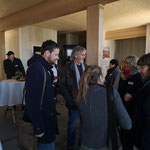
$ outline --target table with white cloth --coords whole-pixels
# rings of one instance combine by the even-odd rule
[[[23,92],[25,82],[23,81],[19,81],[11,79],[7,80],[2,80],[0,83],[0,106],[7,106],[12,108],[12,115],[14,115],[14,111],[14,110],[12,106],[19,105],[17,104],[22,104]],[[14,123],[15,122],[15,118],[13,118]],[[16,116],[12,116],[14,117]]]

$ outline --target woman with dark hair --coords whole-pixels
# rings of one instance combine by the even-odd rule
[[[138,70],[140,73],[142,77],[142,83],[143,83],[142,87],[136,96],[136,103],[134,108],[133,119],[133,131],[134,135],[133,140],[134,138],[134,144],[141,150],[150,150],[150,53],[144,55],[139,59],[137,63],[138,65]]]
[[[120,79],[124,79],[124,76],[122,72],[119,68],[118,61],[116,59],[112,59],[110,62],[108,72],[107,70],[107,74],[105,78],[105,85],[108,86],[112,87],[116,89],[118,89]]]
[[[112,150],[111,143],[109,135],[109,131],[108,131],[110,127],[108,121],[109,123],[109,118],[108,109],[106,89],[104,85],[102,83],[102,74],[101,69],[100,67],[95,65],[90,65],[85,71],[80,81],[80,86],[78,95],[77,99],[77,103],[80,113],[81,118],[80,127],[80,133],[81,145],[80,150]],[[118,123],[120,127],[125,129],[128,130],[130,129],[132,124],[130,118],[123,105],[118,92],[114,89],[114,105],[116,118]],[[119,144],[116,146],[119,147]]]

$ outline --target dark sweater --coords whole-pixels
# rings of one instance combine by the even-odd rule
[[[105,87],[101,85],[97,85],[96,87],[88,91],[86,95],[86,102],[82,101],[78,104],[79,112],[80,110],[81,120],[81,131],[80,129],[81,135],[81,143],[87,147],[96,149],[104,147],[107,144],[108,140],[108,117],[107,106],[106,91]],[[115,98],[116,115],[117,121],[119,125],[122,128],[126,129],[130,129],[132,124],[131,120],[123,105],[120,97],[117,91],[115,90],[114,94]]]
[[[140,73],[137,73],[133,75],[128,79],[126,80],[120,80],[119,90],[118,88],[118,90],[121,97],[123,101],[124,105],[130,116],[131,116],[133,112],[133,108],[135,104],[136,100],[135,96],[138,92],[142,84],[142,79]],[[128,102],[124,101],[124,96],[127,92],[128,93],[132,95],[132,99],[129,101]]]
[[[16,58],[15,57],[13,61],[12,61],[8,59],[4,60],[4,66],[5,72],[7,76],[7,79],[12,79],[10,78],[14,77],[16,72],[19,71],[22,73],[23,77],[25,77],[25,71],[22,63],[20,59]]]

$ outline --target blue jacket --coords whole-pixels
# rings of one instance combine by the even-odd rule
[[[57,126],[56,111],[54,97],[54,89],[52,85],[51,75],[50,70],[50,66],[48,63],[42,56],[38,55],[34,55],[30,60],[29,58],[28,65],[29,67],[27,71],[26,81],[25,86],[26,84],[25,104],[26,103],[24,115],[24,121],[31,122],[33,125],[35,134],[40,134],[44,132],[44,136],[38,139],[40,143],[49,143],[55,140],[55,134],[57,131]],[[42,109],[40,111],[41,103],[41,99],[43,86],[44,80],[44,68],[46,72],[46,81],[45,90],[44,94],[43,99]]]

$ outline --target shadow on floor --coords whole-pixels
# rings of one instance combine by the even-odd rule
[[[21,150],[17,147],[16,140],[17,135],[16,128],[16,124],[14,124],[12,119],[11,110],[8,111],[5,120],[4,118],[4,114],[7,107],[0,107],[0,140],[2,144],[3,150]],[[60,134],[56,136],[55,147],[56,150],[65,150],[66,148],[66,142],[67,124],[68,118],[67,114],[67,110],[65,106],[63,104],[63,99],[59,94],[58,98],[58,102],[56,106],[57,107],[57,111],[61,114],[57,116],[58,120],[59,130]],[[21,117],[21,113],[20,106],[17,106],[17,108],[15,112],[16,119]]]
[[[17,147],[17,143],[16,139],[17,135],[16,128],[16,124],[13,123],[13,120],[11,115],[11,111],[9,110],[5,119],[4,118],[4,114],[7,107],[0,107],[0,140],[2,144],[3,150],[22,150]],[[58,102],[56,106],[57,107],[57,111],[61,114],[58,116],[57,115],[59,130],[60,134],[56,136],[55,147],[56,150],[66,150],[66,143],[67,125],[68,119],[67,110],[65,106],[63,104],[64,98],[63,100],[62,96],[58,95]],[[15,112],[15,116],[18,118],[22,117],[21,116],[21,110],[19,109],[18,108]],[[76,140],[76,143],[78,143],[78,140]],[[77,127],[79,125],[79,121],[78,123]],[[137,150],[136,148],[133,150]],[[78,149],[78,147],[75,148]]]

